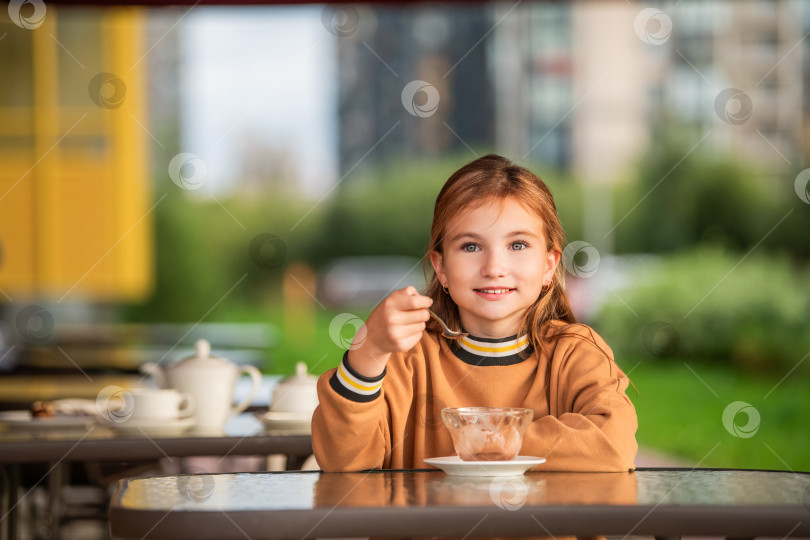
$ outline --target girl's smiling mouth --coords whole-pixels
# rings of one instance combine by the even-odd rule
[[[515,288],[494,287],[490,288],[479,288],[473,289],[476,293],[487,298],[499,298],[504,296],[516,290]]]

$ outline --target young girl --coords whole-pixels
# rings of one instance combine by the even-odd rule
[[[321,375],[318,385],[319,405],[312,420],[313,446],[317,462],[326,471],[352,471],[376,468],[427,468],[424,458],[454,455],[452,440],[440,417],[441,408],[471,406],[524,407],[534,410],[534,419],[524,438],[521,455],[544,457],[548,461],[537,469],[575,471],[625,471],[635,467],[637,417],[625,391],[630,381],[614,361],[611,350],[591,328],[577,323],[564,289],[564,269],[560,260],[565,240],[550,190],[536,175],[495,154],[471,162],[454,173],[440,191],[434,209],[429,258],[434,271],[424,296],[411,287],[393,292],[373,310],[338,367]],[[470,335],[460,340],[447,340],[428,312],[429,306],[453,328],[461,328]]]

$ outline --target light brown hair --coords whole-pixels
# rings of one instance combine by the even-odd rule
[[[430,265],[430,251],[442,252],[449,221],[463,211],[475,208],[489,201],[502,201],[511,197],[536,214],[542,223],[547,250],[562,254],[565,239],[551,191],[541,179],[530,171],[499,155],[489,154],[465,165],[451,175],[437,196],[430,236],[430,248],[423,262],[426,272]],[[561,257],[549,288],[544,290],[527,310],[518,333],[527,333],[534,350],[540,350],[542,325],[549,320],[556,319],[571,323],[577,323],[565,290],[565,268]],[[425,294],[433,299],[432,309],[454,328],[461,328],[461,323],[458,309],[450,295],[445,293],[436,274],[432,271]],[[441,333],[441,328],[432,319],[427,326],[430,331]]]

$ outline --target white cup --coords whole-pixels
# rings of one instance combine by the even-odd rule
[[[129,391],[132,397],[132,413],[129,420],[145,420],[170,421],[189,416],[193,413],[196,405],[194,398],[191,394],[180,392],[174,389],[135,388]]]

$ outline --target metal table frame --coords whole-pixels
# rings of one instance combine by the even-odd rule
[[[50,506],[56,508],[62,506],[58,494],[62,486],[64,464],[75,462],[96,462],[119,463],[153,461],[165,458],[177,458],[203,456],[246,456],[284,454],[288,456],[288,468],[299,468],[303,462],[312,452],[311,435],[275,435],[261,432],[236,436],[144,436],[120,435],[97,438],[91,437],[94,432],[103,428],[92,427],[85,432],[77,432],[74,436],[54,439],[40,438],[33,435],[28,439],[0,439],[0,463],[4,504],[0,505],[0,539],[15,539],[17,534],[17,508],[20,502],[18,495],[22,468],[25,464],[44,463],[48,465],[48,471],[32,488],[42,484],[48,487],[50,495]]]

